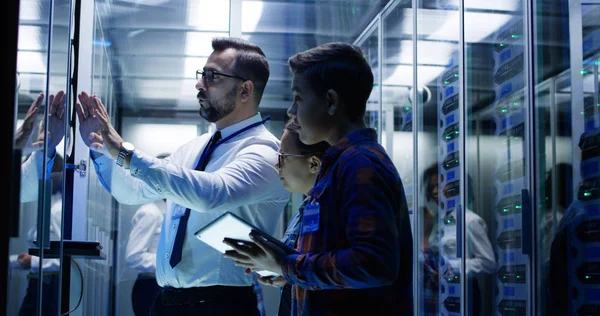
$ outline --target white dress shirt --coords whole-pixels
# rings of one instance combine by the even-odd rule
[[[167,206],[158,246],[156,275],[158,284],[163,287],[185,288],[216,285],[235,286],[252,286],[252,276],[244,274],[244,269],[234,265],[233,260],[224,258],[221,253],[196,238],[194,233],[219,216],[228,211],[235,213],[266,232],[273,234],[280,216],[289,199],[289,193],[284,189],[274,166],[279,148],[279,140],[262,125],[258,125],[216,147],[204,172],[194,170],[212,134],[205,134],[195,138],[179,148],[163,161],[136,150],[131,159],[130,170],[119,168],[114,161],[102,156],[95,158],[94,164],[102,184],[121,204],[141,204],[167,198]],[[175,268],[171,268],[169,261],[180,219],[173,219],[173,214],[183,213],[187,207],[191,209],[182,251],[182,259]],[[221,130],[223,139],[248,125],[261,121],[261,115],[256,115]]]
[[[129,267],[144,273],[155,273],[156,267],[156,255],[160,233],[166,207],[165,200],[159,200],[152,203],[148,203],[141,206],[135,213],[131,221],[132,227],[129,236],[126,248],[126,262]]]
[[[466,235],[467,243],[465,261],[466,259],[466,276],[471,277],[483,274],[495,273],[496,269],[496,264],[495,257],[492,246],[487,234],[487,226],[484,220],[472,211],[468,209],[466,211]],[[438,247],[441,253],[448,261],[453,270],[457,271],[460,270],[461,259],[457,257],[457,246],[456,211],[454,210],[445,214],[440,214],[441,219],[434,227],[433,232],[438,232],[430,235],[429,242],[432,247]],[[443,223],[443,219],[448,219],[452,218],[449,223]]]

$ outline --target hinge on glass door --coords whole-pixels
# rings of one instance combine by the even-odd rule
[[[73,169],[80,174],[80,177],[85,177],[86,175],[87,165],[87,161],[85,160],[80,160],[80,163],[76,165],[74,164],[68,164],[67,162],[66,167],[68,169]]]

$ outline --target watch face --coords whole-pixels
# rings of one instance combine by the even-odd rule
[[[128,151],[133,151],[135,149],[133,145],[131,143],[127,142],[123,142],[122,144],[122,148]]]

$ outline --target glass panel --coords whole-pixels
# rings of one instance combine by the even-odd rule
[[[462,178],[458,158],[463,148],[459,125],[460,121],[459,105],[461,82],[458,71],[459,63],[458,47],[459,33],[459,12],[457,6],[446,2],[433,4],[429,2],[419,1],[417,12],[417,53],[415,57],[417,69],[418,98],[416,103],[418,108],[418,151],[416,157],[419,173],[419,208],[416,212],[416,229],[419,246],[419,263],[417,267],[419,276],[418,292],[420,315],[459,315],[461,311],[461,280],[460,273],[461,257],[459,252],[461,247],[461,201],[460,182]]]
[[[513,0],[487,4],[484,9],[480,3],[466,2],[464,20],[466,93],[465,97],[467,130],[465,135],[466,165],[466,199],[464,228],[466,236],[465,268],[467,315],[529,315],[529,288],[532,283],[529,257],[532,227],[528,225],[530,216],[527,170],[528,153],[527,124],[526,55],[524,2]]]
[[[374,85],[370,96],[368,100],[365,115],[365,122],[367,127],[371,127],[379,131],[380,127],[380,123],[379,118],[381,110],[380,106],[381,90],[379,84],[380,80],[379,69],[379,28],[376,23],[372,29],[368,31],[368,34],[364,40],[357,45],[362,49],[364,55],[371,67],[374,79]]]
[[[412,124],[413,110],[413,71],[412,60],[413,54],[412,29],[403,27],[410,19],[406,16],[411,10],[410,3],[400,3],[389,8],[382,16],[383,45],[382,50],[382,123],[381,143],[389,154],[399,172],[404,186],[411,222],[413,221],[413,199],[414,195],[413,168],[414,161]]]
[[[538,284],[540,293],[539,315],[564,315],[571,314],[588,315],[597,314],[600,309],[600,280],[598,276],[600,240],[597,233],[597,226],[600,220],[598,186],[599,159],[598,145],[600,129],[598,71],[600,48],[598,44],[600,5],[597,1],[571,1],[570,6],[539,3],[535,8],[540,19],[537,26],[535,42],[541,48],[536,54],[538,69],[536,75],[536,108],[539,112],[536,130],[541,136],[536,144],[538,191],[537,205],[540,209],[536,223],[541,231],[536,241],[539,276]]]
[[[60,241],[62,234],[62,217],[64,154],[64,136],[68,114],[64,110],[67,88],[67,69],[69,46],[69,13],[70,1],[64,0],[51,2],[30,0],[20,2],[19,32],[17,72],[18,87],[17,96],[17,147],[22,148],[21,181],[21,203],[18,228],[19,236],[10,240],[10,265],[7,304],[6,311],[8,315],[26,314],[31,315],[58,315],[60,311],[60,292],[61,248],[60,243],[50,249],[51,241]],[[28,111],[35,102],[39,108],[36,115],[29,116]]]

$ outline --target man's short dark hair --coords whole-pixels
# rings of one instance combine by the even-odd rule
[[[341,42],[331,42],[305,51],[290,57],[288,61],[291,71],[295,74],[302,74],[317,95],[324,95],[330,89],[335,90],[340,98],[348,106],[347,111],[349,118],[354,121],[362,120],[365,113],[367,101],[371,93],[374,81],[372,71],[360,48],[354,45]]]
[[[329,142],[323,141],[315,144],[309,145],[305,144],[300,140],[298,131],[299,127],[292,119],[287,121],[284,129],[294,135],[294,139],[296,147],[300,150],[299,154],[306,155],[311,155],[322,156],[325,152],[330,146]]]
[[[232,48],[236,50],[236,55],[235,62],[233,66],[233,71],[235,71],[235,75],[246,78],[253,82],[254,86],[254,92],[257,104],[261,103],[260,102],[270,75],[270,68],[266,56],[260,47],[254,44],[239,38],[223,37],[217,37],[212,39],[212,47],[214,51],[223,51],[229,48]]]

